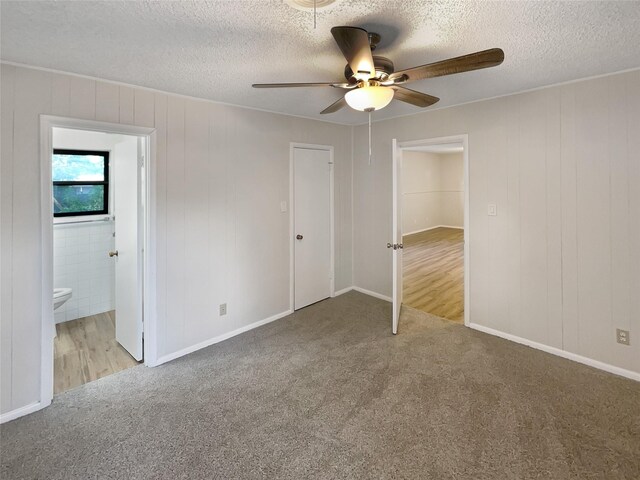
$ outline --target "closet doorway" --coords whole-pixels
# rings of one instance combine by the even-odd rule
[[[329,146],[298,144],[292,144],[290,156],[290,176],[291,232],[292,243],[291,256],[292,260],[291,271],[292,285],[291,298],[292,310],[297,310],[330,297],[334,295],[334,278],[333,274],[334,256],[333,183],[333,148]]]

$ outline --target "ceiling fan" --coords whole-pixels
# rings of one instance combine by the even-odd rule
[[[345,95],[321,112],[321,114],[333,113],[348,105],[357,110],[369,112],[386,107],[393,98],[420,107],[427,107],[439,101],[437,97],[406,88],[402,85],[419,80],[465,72],[500,65],[504,59],[504,53],[499,47],[399,71],[394,71],[394,64],[389,58],[371,55],[381,38],[379,34],[367,31],[359,27],[339,26],[331,29],[332,34],[348,63],[344,72],[347,82],[327,83],[283,83],[253,84],[253,88],[320,87],[330,87],[348,90]]]

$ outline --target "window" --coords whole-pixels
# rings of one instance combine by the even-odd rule
[[[58,149],[54,149],[52,159],[53,197],[54,217],[107,214],[109,210],[108,198],[109,184],[109,152]]]

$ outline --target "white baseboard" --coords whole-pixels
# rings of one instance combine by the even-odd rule
[[[435,226],[404,233],[403,232],[402,237],[410,235],[424,232],[438,228],[446,228],[459,229],[463,230],[465,228],[461,226],[441,225],[437,225]]]
[[[280,319],[292,313],[293,313],[292,309],[278,314],[223,334],[209,339],[194,345],[166,355],[158,358],[155,364],[149,366],[154,367],[170,361],[209,346],[223,341],[240,334]]]
[[[335,292],[334,291],[333,297],[335,297],[349,292],[350,291],[351,291],[355,288],[352,286],[350,287],[348,287]]]
[[[46,406],[39,402],[35,402],[0,415],[0,424],[2,424],[18,418],[40,410]]]
[[[390,302],[392,302],[392,298],[366,289],[360,287],[354,286],[352,289],[359,292],[376,298]]]
[[[640,381],[640,373],[628,370],[573,353],[554,347],[549,346],[520,337],[487,327],[478,324],[470,323],[469,327],[476,330],[508,340],[570,360],[598,369],[637,381]]]

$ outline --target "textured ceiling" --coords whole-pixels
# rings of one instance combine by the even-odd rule
[[[440,97],[438,108],[600,74],[640,67],[640,2],[521,2],[393,0],[342,0],[319,12],[315,31],[312,14],[292,8],[281,0],[222,0],[218,1],[134,1],[130,2],[72,1],[1,1],[1,56],[3,60],[66,71],[229,103],[342,123],[364,123],[367,114],[346,109],[323,117],[317,113],[340,97],[341,91],[330,88],[259,90],[250,88],[254,82],[342,81],[345,62],[329,31],[335,25],[360,26],[383,35],[376,53],[393,59],[397,70],[493,47],[503,48],[506,58],[500,67],[411,83],[408,87]],[[375,120],[413,113],[422,109],[394,101],[388,108],[374,114]]]

